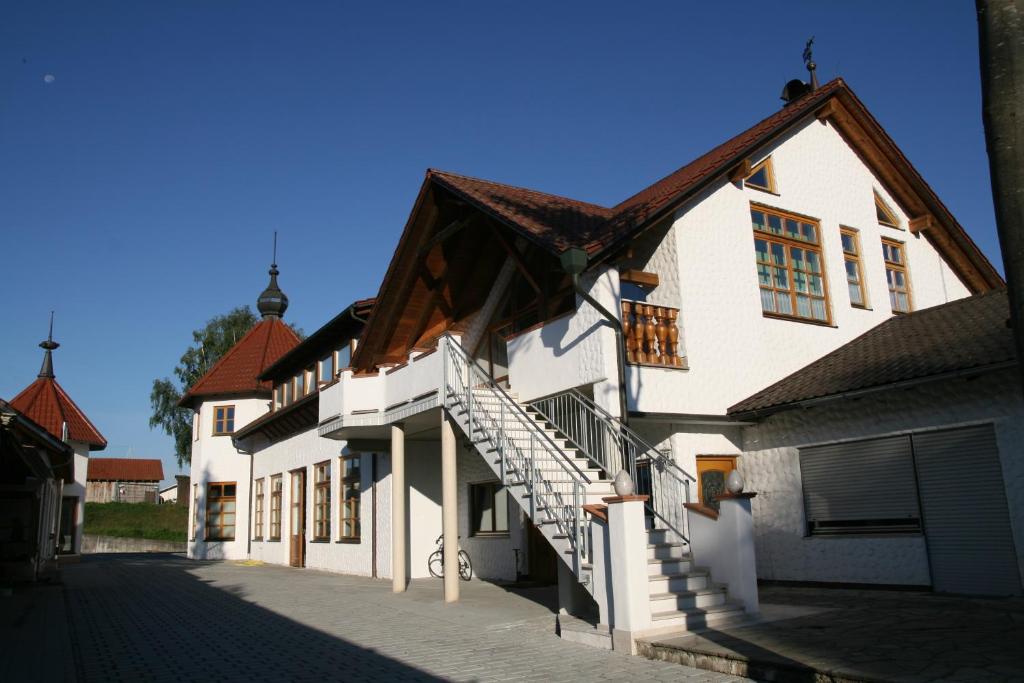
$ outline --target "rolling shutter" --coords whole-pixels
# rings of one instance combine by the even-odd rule
[[[910,436],[900,436],[800,449],[800,463],[806,514],[809,530],[812,534],[861,533],[876,531],[916,531],[921,528]]]
[[[991,425],[917,434],[912,436],[933,582],[936,591],[990,595],[1012,595],[1021,593],[1021,581],[1010,525],[1003,478],[994,431]]]

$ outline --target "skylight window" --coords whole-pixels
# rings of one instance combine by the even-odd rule
[[[745,186],[769,192],[776,193],[775,181],[771,157],[768,157],[753,167],[750,174],[746,178],[744,182]]]

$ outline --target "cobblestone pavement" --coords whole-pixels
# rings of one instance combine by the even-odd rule
[[[885,681],[896,683],[923,683],[931,681],[962,681],[974,683],[1024,681],[1024,601],[1019,598],[992,599],[945,596],[922,592],[829,589],[765,586],[759,590],[763,616],[782,613],[782,619],[676,638],[650,639],[661,646],[658,656],[673,657],[673,651],[687,655],[677,660],[692,662],[693,655],[762,665],[755,670],[776,670],[777,679],[814,680],[816,673],[822,680]],[[721,670],[747,671],[723,666]]]
[[[77,675],[83,681],[388,680],[528,681],[629,680],[726,682],[745,679],[609,652],[563,641],[555,635],[550,589],[511,591],[479,581],[463,584],[462,602],[444,605],[440,580],[414,581],[406,594],[392,595],[389,582],[282,567],[190,561],[175,555],[90,556],[64,570],[64,587]]]

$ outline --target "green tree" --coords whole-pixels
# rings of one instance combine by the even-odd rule
[[[191,461],[191,433],[192,409],[178,407],[181,397],[240,339],[257,323],[258,319],[249,306],[240,306],[224,315],[214,317],[201,329],[192,331],[193,343],[185,352],[173,372],[178,382],[166,377],[154,380],[150,399],[153,412],[149,420],[150,429],[158,427],[174,439],[176,456],[179,466]]]

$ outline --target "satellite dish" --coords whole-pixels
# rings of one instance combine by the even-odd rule
[[[810,85],[798,79],[793,79],[786,83],[781,94],[781,100],[782,98],[788,105],[811,91]]]

